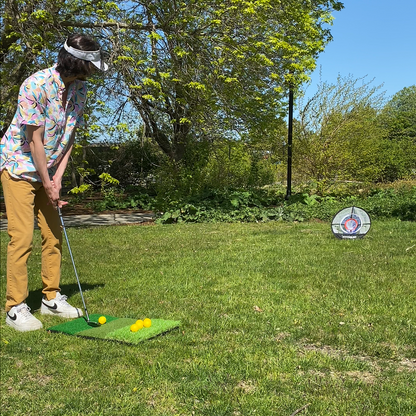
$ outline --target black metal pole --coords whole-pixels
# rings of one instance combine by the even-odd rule
[[[291,195],[292,173],[292,149],[293,127],[293,96],[294,96],[292,87],[289,90],[289,104],[288,127],[288,136],[287,151],[288,149],[287,156],[287,190],[285,199],[288,200]]]

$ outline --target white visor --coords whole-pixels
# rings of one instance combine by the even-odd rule
[[[76,57],[80,59],[92,62],[94,66],[101,70],[105,71],[108,69],[108,65],[105,63],[101,61],[101,54],[100,50],[94,51],[85,51],[77,49],[67,45],[65,41],[64,47],[67,52]]]

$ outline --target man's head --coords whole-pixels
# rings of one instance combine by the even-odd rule
[[[64,77],[73,77],[75,76],[81,79],[85,79],[93,73],[97,68],[104,71],[109,67],[102,61],[102,56],[99,45],[94,39],[89,36],[80,34],[74,34],[69,36],[58,55],[57,66],[57,71]]]

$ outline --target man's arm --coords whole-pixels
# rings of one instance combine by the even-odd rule
[[[43,143],[44,131],[44,126],[38,126],[26,125],[27,137],[35,168],[41,179],[43,185],[45,189],[47,195],[53,206],[57,206],[59,199],[59,191],[53,184],[49,177],[47,166],[47,163],[45,151]]]
[[[75,127],[72,133],[68,144],[68,148],[63,157],[60,161],[56,171],[53,177],[53,183],[55,187],[59,193],[62,187],[62,178],[66,169],[69,160],[73,147],[75,139],[75,133],[76,129]]]

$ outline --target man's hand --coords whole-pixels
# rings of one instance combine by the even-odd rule
[[[59,200],[58,203],[59,208],[62,208],[63,206],[68,204],[68,202],[66,201]]]
[[[57,207],[62,208],[63,206],[68,204],[68,202],[60,200],[59,198],[61,187],[61,181],[59,178],[55,178],[55,176],[54,175],[52,182],[51,180],[52,187],[55,193],[57,192],[58,196],[58,198],[56,202],[53,202],[48,193],[47,194],[51,201],[54,207]]]
[[[60,194],[59,190],[55,187],[53,182],[50,182],[50,186],[44,185],[45,192],[49,199],[51,204],[55,207],[58,205],[59,201]]]
[[[44,128],[40,126],[35,126],[27,125],[27,136],[33,160],[35,166],[43,184],[47,196],[50,202],[55,208],[58,206],[62,207],[65,203],[59,199],[60,195],[63,169],[50,180],[47,165],[46,157],[43,142],[44,132]]]

